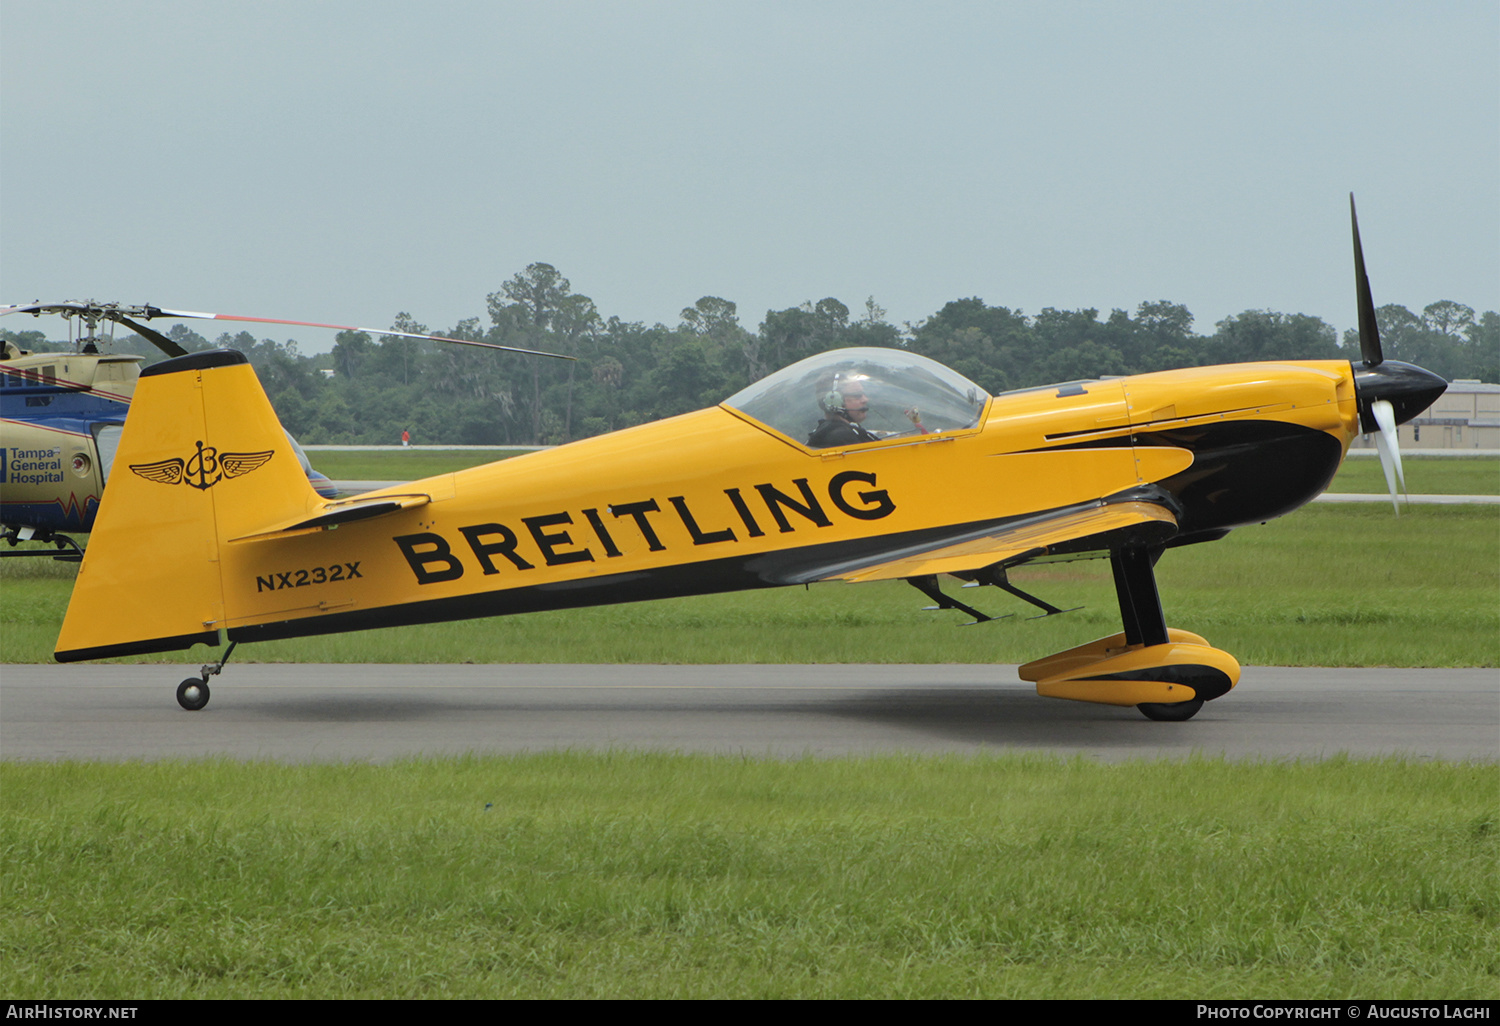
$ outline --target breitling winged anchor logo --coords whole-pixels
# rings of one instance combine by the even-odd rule
[[[245,475],[269,462],[275,451],[247,452],[221,452],[212,446],[206,446],[200,439],[196,444],[196,452],[186,459],[174,458],[143,464],[131,464],[130,470],[141,477],[154,482],[169,485],[184,483],[195,489],[206,490],[223,479]]]

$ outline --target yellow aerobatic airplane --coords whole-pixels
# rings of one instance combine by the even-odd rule
[[[1238,525],[1262,522],[1300,507],[1327,487],[1355,434],[1378,430],[1385,439],[1442,393],[1446,382],[1428,371],[1382,358],[1355,225],[1362,360],[1239,364],[1061,384],[992,396],[941,364],[898,349],[832,350],[784,368],[709,409],[460,472],[330,502],[311,489],[246,358],[232,349],[190,354],[143,370],[55,654],[67,661],[474,617],[814,582],[907,579],[947,608],[976,612],[940,591],[938,574],[998,586],[1056,612],[1010,585],[1005,572],[1029,561],[1096,554],[1111,559],[1124,631],[1021,667],[1041,695],[1139,708],[1152,719],[1183,720],[1236,685],[1240,669],[1233,656],[1164,623],[1152,569],[1165,548],[1217,539]],[[177,690],[184,708],[201,708],[223,659]]]

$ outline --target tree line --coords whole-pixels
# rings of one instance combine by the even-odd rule
[[[534,262],[486,298],[487,314],[434,330],[401,312],[391,328],[574,356],[564,361],[419,340],[375,337],[365,332],[340,332],[330,353],[303,355],[297,343],[225,332],[212,342],[180,322],[166,333],[187,350],[232,347],[247,354],[285,426],[305,444],[393,444],[408,430],[415,444],[556,444],[710,406],[784,365],[828,349],[868,346],[905,348],[945,363],[993,393],[1063,381],[1207,364],[1283,359],[1359,359],[1358,336],[1306,315],[1251,310],[1222,320],[1211,334],[1196,334],[1188,308],[1168,301],[1142,302],[1135,312],[1045,309],[1033,316],[975,298],[956,299],[920,323],[896,327],[871,297],[858,314],[834,297],[769,312],[754,332],[741,325],[735,302],[708,295],[682,311],[676,327],[607,318],[552,265]],[[1500,381],[1500,315],[1444,299],[1414,313],[1396,304],[1377,309],[1385,356],[1415,363],[1448,377]],[[4,338],[33,351],[62,348],[36,332],[3,332]]]

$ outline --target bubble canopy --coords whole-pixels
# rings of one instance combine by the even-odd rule
[[[860,425],[876,436],[877,442],[891,437],[917,437],[965,430],[976,427],[990,397],[988,393],[958,373],[926,357],[891,348],[853,348],[824,352],[787,366],[726,399],[724,405],[805,446],[821,421],[833,415],[825,411],[840,405],[840,398],[861,392],[868,397],[868,412]],[[906,411],[917,411],[922,424],[919,430]]]

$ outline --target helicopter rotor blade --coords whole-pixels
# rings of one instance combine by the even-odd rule
[[[98,316],[104,316],[105,307],[93,302],[68,301],[47,303],[37,301],[27,304],[0,305],[0,316],[19,313],[29,313],[35,315],[59,313],[69,316],[76,314],[92,314]]]
[[[126,314],[145,320],[161,317],[183,319],[197,319],[321,328],[339,331],[356,331],[377,335],[439,342],[574,361],[576,357],[557,353],[452,337],[318,322],[241,316],[195,311],[168,309],[147,305],[135,307],[90,302],[64,301],[65,302],[0,305],[0,316],[16,313],[60,313],[66,316],[81,314],[123,323],[171,355],[183,355],[186,351],[164,336],[131,320]]]
[[[152,343],[169,356],[175,357],[187,355],[187,350],[171,339],[153,329],[140,324],[122,315],[118,315],[112,319],[116,320]]]
[[[354,331],[386,336],[433,341],[576,361],[576,357],[543,351],[429,334],[410,333],[393,330],[324,323],[242,316],[149,307],[148,317],[162,317],[202,319],[236,322],[274,324],[320,328],[341,331]]]

